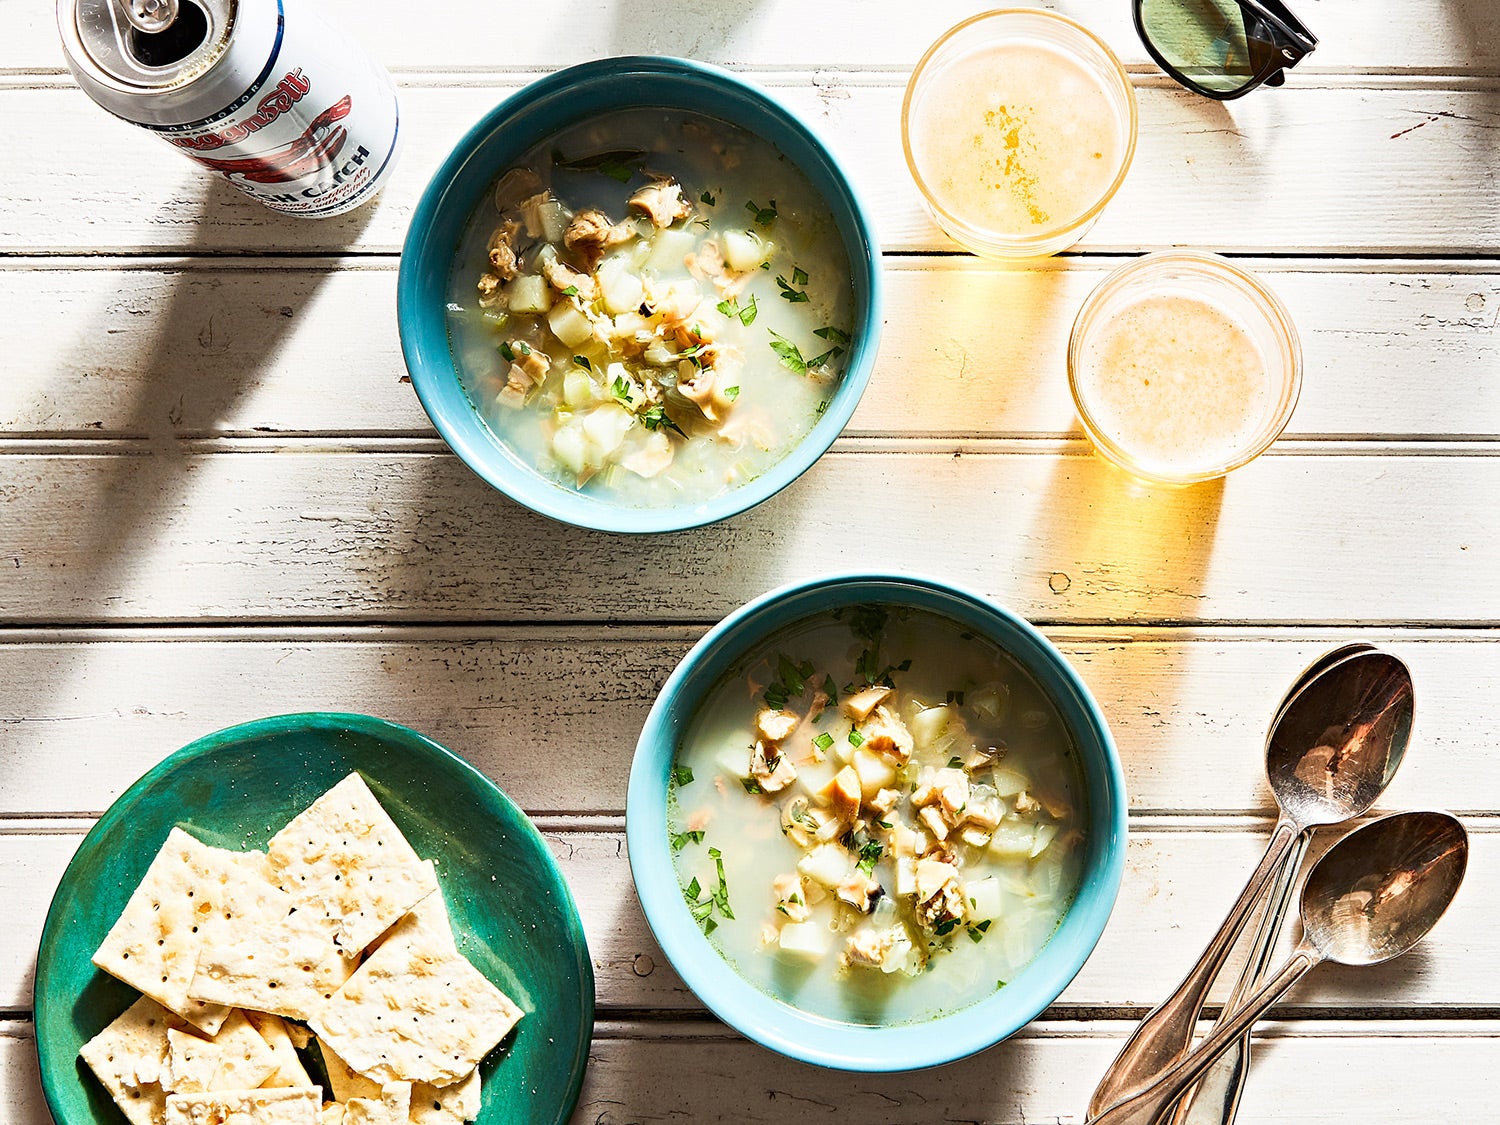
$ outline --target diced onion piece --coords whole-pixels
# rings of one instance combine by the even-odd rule
[[[896,862],[896,887],[895,894],[900,895],[907,895],[916,893],[916,860],[908,856],[899,856]]]
[[[597,276],[599,280],[604,307],[613,316],[636,310],[644,300],[644,290],[640,278],[634,274],[623,259],[615,257],[607,260],[600,266]]]
[[[993,772],[993,784],[997,794],[1002,797],[1013,797],[1029,788],[1031,783],[1029,778],[1025,775],[1007,767],[1002,766],[996,768]]]
[[[583,421],[583,428],[593,449],[597,451],[596,460],[601,462],[608,459],[620,446],[626,433],[634,423],[633,416],[616,402],[606,402],[590,412]]]
[[[507,292],[507,306],[513,314],[530,315],[545,313],[552,307],[552,297],[550,288],[542,276],[531,274],[519,276],[510,283]]]
[[[1057,835],[1058,831],[1058,825],[1050,823],[1043,823],[1035,826],[1035,838],[1029,855],[1034,858],[1041,855],[1050,845]]]
[[[547,316],[548,324],[554,334],[566,347],[575,348],[592,337],[593,327],[587,316],[570,300],[553,306]]]
[[[781,928],[779,939],[779,947],[784,952],[815,960],[821,958],[827,951],[831,939],[827,927],[814,922],[788,923]]]
[[[992,722],[998,721],[1004,714],[1008,700],[1008,693],[1001,684],[987,684],[969,694],[968,703],[977,714]]]
[[[678,355],[662,342],[656,341],[646,347],[643,353],[643,359],[647,364],[657,367],[673,367],[678,361]]]
[[[1035,825],[1006,820],[998,826],[991,838],[989,850],[992,855],[1002,858],[1017,859],[1029,859],[1033,854],[1032,850],[1035,840]]]
[[[1001,915],[1002,891],[998,880],[992,876],[982,879],[974,880],[965,884],[964,893],[969,902],[969,914],[973,920],[998,919]]]
[[[558,199],[550,198],[540,204],[538,211],[542,238],[549,243],[555,243],[561,241],[572,218],[572,214]]]
[[[620,463],[626,470],[644,478],[652,478],[664,471],[673,461],[674,451],[666,433],[660,430],[645,433],[644,437],[627,453],[620,458]]]
[[[722,235],[722,254],[725,264],[734,271],[743,273],[756,269],[771,257],[775,249],[774,245],[753,232],[731,230]]]

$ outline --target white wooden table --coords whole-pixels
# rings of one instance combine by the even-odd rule
[[[1441,806],[1460,812],[1475,835],[1468,886],[1428,945],[1384,970],[1322,972],[1264,1027],[1241,1122],[1442,1123],[1491,1117],[1500,1051],[1500,831],[1500,643],[1500,5],[1490,0],[1291,0],[1323,43],[1284,87],[1224,107],[1182,92],[1147,65],[1123,0],[1061,0],[1056,6],[1093,23],[1132,67],[1141,107],[1141,144],[1125,187],[1078,253],[1016,273],[956,253],[925,215],[899,155],[899,103],[908,71],[927,42],[982,4],[943,0],[578,0],[557,5],[336,0],[331,6],[399,76],[406,156],[379,205],[326,222],[283,219],[248,202],[89,103],[66,76],[46,0],[6,0],[0,46],[0,800],[0,1121],[44,1125],[30,1023],[32,965],[44,910],[81,833],[133,779],[182,743],[238,720],[303,709],[360,709],[418,727],[472,759],[536,817],[572,880],[595,959],[600,1019],[577,1122],[814,1122],[1075,1122],[1131,1019],[1167,992],[1215,926],[1262,847],[1270,823],[1260,755],[1265,721],[1295,672],[1333,643],[1365,638],[1407,658],[1418,681],[1418,731],[1386,807]],[[1045,1018],[994,1051],[936,1072],[867,1079],[786,1063],[709,1019],[653,946],[632,892],[622,840],[625,781],[635,734],[658,684],[698,634],[737,604],[781,582],[854,565],[908,568],[961,579],[1035,619],[1075,663],[1110,716],[1125,761],[1132,815],[1127,878],[1098,952]],[[483,110],[540,73],[588,58],[631,51],[683,54],[740,68],[817,123],[872,203],[888,255],[889,309],[880,364],[846,437],[776,501],[719,527],[656,539],[621,539],[557,527],[488,491],[437,440],[405,379],[394,326],[395,257],[416,198],[439,159]],[[1125,254],[1183,244],[1234,253],[1282,294],[1301,329],[1308,370],[1286,440],[1221,485],[1170,493],[1137,489],[1089,454],[1072,415],[1062,366],[1066,333],[1082,296]],[[866,536],[860,522],[875,501],[895,533]]]

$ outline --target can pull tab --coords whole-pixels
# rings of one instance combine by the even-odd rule
[[[164,31],[176,21],[178,14],[178,0],[114,0],[129,24],[140,32],[148,34],[157,34]]]

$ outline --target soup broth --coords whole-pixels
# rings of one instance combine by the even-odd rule
[[[834,220],[806,177],[772,145],[727,122],[681,111],[638,109],[610,113],[547,138],[505,170],[463,236],[449,284],[450,342],[463,384],[476,406],[517,457],[560,484],[633,506],[687,506],[712,499],[763,474],[804,438],[827,408],[848,357],[853,304],[849,265]]]
[[[673,769],[668,830],[688,908],[718,950],[749,982],[790,1005],[858,1025],[918,1022],[976,1003],[1014,979],[1045,945],[1073,898],[1080,872],[1085,798],[1074,747],[1056,708],[1012,658],[944,616],[896,607],[861,606],[812,618],[788,629],[717,685],[684,733]]]

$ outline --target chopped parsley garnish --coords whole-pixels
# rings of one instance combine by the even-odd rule
[[[681,765],[672,767],[671,776],[671,782],[680,787],[690,784],[694,781],[694,775],[691,767]]]
[[[715,861],[718,887],[707,897],[703,897],[703,888],[695,876],[684,890],[684,897],[694,918],[702,927],[705,935],[712,933],[718,924],[712,916],[715,910],[725,919],[734,920],[734,915],[729,902],[727,886],[721,852],[716,848],[710,847],[709,854]]]
[[[820,416],[824,414],[830,405],[830,400],[824,399],[817,405],[816,414]]]
[[[813,745],[820,751],[826,751],[832,746],[834,739],[832,735],[826,732],[823,732],[813,739]]]
[[[729,298],[718,303],[717,308],[721,314],[739,319],[742,324],[747,327],[753,324],[758,314],[757,302],[755,296],[751,295],[747,304],[740,306],[736,298]]]
[[[837,686],[830,674],[825,676],[821,689],[828,698],[829,706],[836,706],[839,698],[839,694]]]
[[[849,334],[833,326],[829,326],[814,330],[814,335],[838,345],[848,345],[852,339]]]
[[[797,374],[805,375],[808,371],[809,365],[798,347],[787,339],[772,331],[772,338],[770,346],[780,359],[783,366]]]
[[[709,847],[709,856],[714,859],[718,885],[712,897],[712,901],[724,918],[731,920],[735,917],[730,906],[722,854],[718,848]]]
[[[868,875],[872,873],[877,862],[880,858],[884,850],[882,845],[874,841],[868,841],[861,847],[857,867]]]
[[[736,385],[730,387],[724,388],[723,392],[724,396],[730,402],[736,401],[740,393],[740,387]]]
[[[575,297],[579,295],[579,291],[576,285],[570,285],[560,291],[562,295],[568,297]]]
[[[764,698],[768,706],[775,710],[783,709],[790,698],[803,695],[806,691],[808,681],[814,673],[814,668],[810,661],[794,662],[786,654],[778,654],[776,679],[767,686],[764,693]]]
[[[776,201],[771,199],[768,206],[762,207],[752,201],[746,201],[745,208],[750,211],[756,224],[764,228],[770,227],[777,218]]]
[[[950,758],[947,764],[947,768],[962,768],[963,764],[962,758],[955,756]]]
[[[757,780],[748,777],[740,779],[741,784],[746,792],[753,795],[763,793],[762,788]]]
[[[793,282],[789,283],[785,278],[778,275],[775,280],[780,290],[780,297],[792,303],[804,303],[811,300],[805,290],[796,288],[797,283],[796,278],[800,273],[802,280],[800,284],[806,284],[806,274],[799,269],[794,269]]]
[[[627,183],[635,173],[642,170],[647,154],[643,149],[620,149],[565,161],[556,149],[553,153],[553,161],[556,166],[575,171],[597,171],[621,183]]]
[[[499,352],[503,359],[509,362],[515,362],[516,355],[510,343],[506,341],[499,345]]]
[[[977,943],[981,940],[990,927],[991,920],[985,920],[966,928],[969,937],[972,942]]]
[[[792,278],[792,284],[805,286],[809,280],[809,276],[800,266],[794,266]]]
[[[715,206],[717,201],[716,197],[707,190],[704,190],[700,196],[700,201],[709,206]]]
[[[848,737],[849,743],[856,748],[863,744],[865,740],[858,730],[851,728]]]
[[[591,361],[581,355],[574,355],[571,360],[575,365],[591,372],[593,368]]]
[[[612,380],[611,388],[613,395],[617,398],[623,400],[628,400],[631,396],[631,391],[629,381],[623,376],[617,376]]]
[[[663,404],[655,404],[642,413],[639,417],[644,427],[649,431],[655,431],[664,426],[684,437],[687,436],[683,430],[665,414],[665,410]]]
[[[703,841],[705,834],[703,830],[695,830],[671,834],[670,839],[671,849],[675,852],[683,850],[690,843],[698,844]]]
[[[946,702],[952,705],[963,706],[965,699],[965,694],[962,690],[957,691],[951,690],[946,693]]]
[[[940,937],[946,936],[952,932],[959,924],[959,919],[947,919],[934,929],[934,933]]]
[[[529,357],[532,353],[532,348],[523,341],[518,341],[515,348],[522,357]]]

